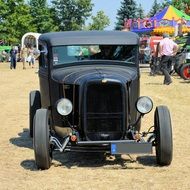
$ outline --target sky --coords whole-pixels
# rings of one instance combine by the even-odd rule
[[[106,16],[107,15],[109,17],[110,21],[110,26],[107,27],[106,30],[113,30],[115,26],[117,11],[121,6],[121,2],[124,0],[92,0],[93,5],[94,3],[93,11],[94,12],[92,12],[94,16],[96,15],[97,11],[103,10]],[[137,6],[140,2],[142,6],[145,11],[145,13],[148,13],[150,10],[154,1],[155,0],[135,0],[137,4]],[[161,0],[157,0],[158,3],[160,3],[163,1]]]
[[[109,17],[110,21],[110,26],[107,27],[106,30],[113,30],[115,26],[117,11],[121,6],[121,2],[124,0],[91,0],[94,5],[92,13],[94,17],[98,11],[103,10],[106,16],[107,15]],[[155,0],[135,0],[137,4],[137,6],[140,2],[142,6],[145,11],[145,13],[148,13],[150,10],[154,1]],[[157,0],[158,4],[159,3],[163,2],[163,0]],[[50,0],[47,1],[50,2]],[[88,21],[87,22],[88,24]]]

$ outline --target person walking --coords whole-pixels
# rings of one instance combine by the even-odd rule
[[[16,51],[15,47],[12,46],[10,52],[10,69],[14,68],[15,69],[16,69],[17,57],[17,49]]]
[[[160,68],[164,75],[164,82],[162,82],[166,85],[168,85],[172,83],[172,80],[168,70],[169,65],[170,66],[173,59],[173,56],[175,56],[178,50],[178,45],[171,39],[170,39],[168,34],[166,33],[163,34],[163,38],[160,42],[159,47],[159,52],[161,56]]]

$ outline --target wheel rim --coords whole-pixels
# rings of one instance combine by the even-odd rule
[[[186,79],[190,79],[190,65],[189,65],[185,67],[183,71],[183,74]]]

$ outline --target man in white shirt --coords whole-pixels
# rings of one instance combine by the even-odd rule
[[[168,71],[169,63],[170,65],[173,59],[173,56],[175,56],[177,52],[178,48],[178,46],[173,40],[169,38],[169,35],[165,33],[164,35],[163,33],[163,38],[160,42],[159,48],[159,52],[161,55],[161,70],[163,73],[165,77],[164,78],[164,84],[168,85],[173,82],[172,81],[170,75]]]

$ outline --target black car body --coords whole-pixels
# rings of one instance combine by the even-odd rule
[[[160,146],[157,149],[157,157],[158,163],[165,165],[170,164],[172,157],[172,139],[170,115],[167,107],[163,106],[157,107],[155,113],[155,122],[157,126],[153,132],[149,131],[143,135],[152,134],[146,142],[140,134],[141,117],[152,110],[152,101],[147,97],[140,97],[140,73],[138,57],[139,42],[139,38],[137,34],[131,32],[113,31],[71,31],[69,32],[63,32],[42,34],[39,38],[39,47],[41,52],[39,60],[39,75],[40,91],[32,91],[30,94],[30,135],[34,137],[34,149],[37,166],[42,169],[46,169],[50,167],[51,159],[53,150],[58,150],[62,152],[69,151],[86,151],[95,152],[99,151],[113,154],[146,153],[152,153],[152,146]],[[162,136],[160,141],[160,117],[166,117],[161,114],[167,115],[166,123],[163,124],[169,132],[169,148],[167,148],[168,155],[166,156],[166,160],[159,155],[163,145],[154,145],[164,140]],[[159,130],[159,138],[158,135],[155,130]]]

